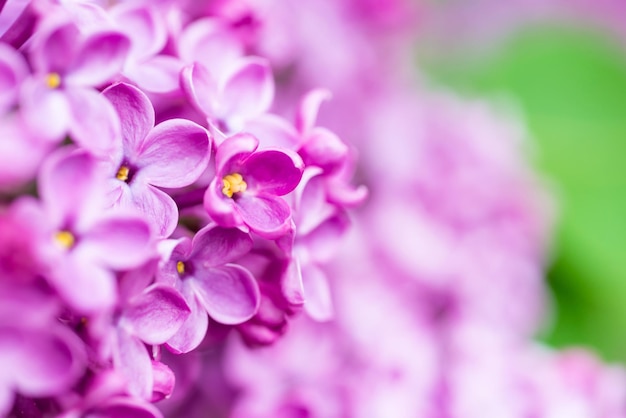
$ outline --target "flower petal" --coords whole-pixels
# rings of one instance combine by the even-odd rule
[[[223,186],[221,179],[215,178],[210,184],[205,193],[203,204],[205,209],[213,221],[224,227],[237,227],[242,226],[244,222],[240,214],[235,208],[235,200],[225,197],[222,191]]]
[[[215,118],[215,110],[218,106],[217,97],[217,86],[216,82],[210,73],[199,62],[194,64],[184,67],[180,75],[180,80],[181,86],[190,101],[201,113],[210,118]]]
[[[301,135],[311,130],[315,125],[316,121],[321,104],[332,97],[332,93],[328,90],[324,89],[314,89],[306,94],[301,101],[299,107],[295,122],[296,128]]]
[[[183,285],[181,291],[187,303],[191,310],[191,313],[174,336],[167,341],[166,345],[175,353],[187,353],[199,346],[206,334],[208,326],[208,317],[205,310],[199,302],[188,279]]]
[[[145,343],[155,345],[163,344],[175,334],[189,316],[191,311],[184,299],[174,288],[160,284],[155,284],[148,288],[140,295],[133,299],[122,315],[130,326],[134,334]]]
[[[241,266],[231,264],[215,268],[198,269],[191,281],[201,304],[212,318],[223,324],[239,324],[251,318],[257,312],[260,302],[260,292],[256,281],[250,272]]]
[[[144,60],[156,54],[162,50],[167,40],[167,34],[165,22],[163,22],[164,16],[156,13],[154,9],[143,5],[124,3],[119,3],[110,9],[110,14],[117,24],[117,28],[127,36],[131,41],[131,45],[129,53],[130,59],[134,61]]]
[[[148,184],[143,184],[131,188],[132,194],[131,199],[132,203],[131,207],[134,207],[146,216],[146,220],[151,224],[156,234],[160,237],[169,237],[177,226],[178,222],[178,209],[173,199],[166,193]]]
[[[288,204],[280,198],[271,196],[253,196],[244,194],[236,200],[236,207],[244,222],[248,226],[256,233],[262,237],[268,239],[276,239],[290,230],[290,221],[291,212]]]
[[[221,102],[218,116],[225,119],[229,119],[233,118],[246,120],[262,114],[268,110],[272,103],[274,96],[274,82],[272,72],[267,61],[257,57],[248,57],[241,60],[239,65],[231,74],[221,90],[220,95]]]
[[[186,186],[194,182],[204,171],[208,165],[210,154],[211,143],[207,130],[193,122],[183,119],[170,119],[159,124],[153,128],[145,139],[137,162],[140,166],[143,175],[147,182],[156,186],[173,188]]]
[[[211,267],[217,266],[232,262],[246,254],[252,249],[253,243],[252,239],[249,235],[236,228],[224,228],[214,225],[208,225],[197,232],[193,239],[193,250],[189,260]]]
[[[231,170],[239,170],[244,160],[257,149],[259,142],[257,138],[247,133],[240,133],[227,138],[217,149],[215,158],[217,175],[222,176],[229,174],[233,174]]]
[[[115,368],[121,372],[126,378],[129,392],[133,395],[146,399],[151,399],[153,381],[151,360],[148,352],[145,346],[139,339],[132,335],[122,327],[118,327],[116,335],[117,341],[113,351],[113,361]]]
[[[22,84],[20,90],[20,112],[24,120],[26,128],[34,137],[56,142],[61,140],[66,133],[70,126],[71,114],[70,106],[64,92],[58,89],[52,90],[46,86],[43,79],[35,78],[27,78]]]
[[[70,88],[65,91],[72,116],[70,122],[70,134],[77,143],[95,155],[105,157],[111,154],[121,141],[120,121],[112,105],[99,93],[89,88]]]
[[[118,83],[104,90],[103,94],[112,104],[119,117],[121,125],[121,134],[126,156],[133,159],[139,151],[145,138],[153,127],[155,122],[155,114],[151,103],[147,96],[140,90],[135,87],[125,83]]]
[[[14,105],[18,96],[18,87],[29,72],[26,62],[20,53],[9,46],[4,44],[0,44],[0,113],[4,113]]]
[[[302,282],[304,289],[305,301],[304,308],[311,317],[318,321],[327,321],[332,319],[334,315],[333,302],[332,304],[331,293],[327,278],[323,271],[311,263],[302,267]]]
[[[142,218],[128,217],[110,217],[100,221],[82,236],[79,244],[82,253],[91,260],[105,266],[115,269],[127,269],[140,266],[155,252],[151,245],[151,235],[150,226]]]
[[[76,40],[81,37],[79,31],[75,24],[68,22],[59,23],[55,22],[40,29],[40,37],[33,42],[31,58],[36,71],[41,74],[46,74],[51,72],[55,72],[62,76],[64,76],[69,65],[74,58],[78,46]]]
[[[168,93],[177,92],[181,89],[180,82],[180,73],[182,68],[182,64],[177,58],[164,55],[158,55],[135,65],[125,71],[125,75],[145,91],[153,93]]]
[[[246,161],[241,173],[248,185],[247,188],[279,196],[285,195],[295,189],[301,179],[304,165],[301,158],[294,152],[287,150],[279,150],[267,149],[253,153]]]
[[[65,80],[69,84],[84,86],[91,86],[96,87],[108,81],[121,72],[127,55],[130,48],[130,40],[124,35],[117,32],[101,32],[90,35],[82,44],[71,66],[68,70]]]

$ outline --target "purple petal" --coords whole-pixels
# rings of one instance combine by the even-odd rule
[[[193,278],[192,283],[200,302],[212,318],[223,324],[238,324],[246,321],[252,317],[258,309],[260,302],[260,292],[256,281],[250,272],[241,266],[231,264],[216,268],[197,268]]]
[[[117,24],[117,26],[131,41],[131,47],[129,52],[130,58],[134,61],[143,60],[157,54],[164,47],[167,40],[167,31],[161,15],[157,14],[152,8],[142,5],[123,3],[119,3],[111,9],[110,13]]]
[[[121,372],[126,378],[129,392],[133,395],[146,399],[150,399],[152,392],[152,368],[150,356],[144,344],[137,338],[131,334],[122,327],[118,327],[116,335],[117,339],[117,343],[113,351],[113,361],[115,368]]]
[[[0,385],[0,416],[7,416],[11,409],[14,401],[14,394],[12,388],[4,384]]]
[[[137,161],[147,182],[156,186],[173,188],[186,186],[197,180],[207,167],[210,156],[210,139],[206,130],[193,122],[182,119],[170,119],[154,127],[145,139],[142,149]]]
[[[31,328],[17,325],[13,322],[0,324],[0,351],[5,359],[10,359],[11,364],[4,364],[0,379],[4,384],[8,384],[24,395],[40,397],[61,394],[77,381],[84,369],[86,358],[82,341],[74,334],[67,329],[53,324],[41,324],[41,328]]]
[[[206,266],[213,267],[233,262],[249,252],[252,248],[253,244],[252,238],[247,234],[235,228],[224,228],[213,225],[208,225],[197,232],[193,239],[193,250],[190,259],[197,263],[201,263]]]
[[[331,293],[327,278],[323,271],[311,264],[302,267],[302,281],[304,290],[305,300],[304,307],[308,314],[314,319],[318,321],[327,321],[332,319],[334,315],[333,302],[332,304]]]
[[[306,94],[300,104],[295,123],[297,130],[302,134],[307,132],[312,129],[315,125],[321,103],[330,99],[332,95],[331,92],[325,89],[315,89]]]
[[[121,72],[128,52],[130,47],[130,42],[127,37],[120,33],[114,32],[103,32],[93,34],[86,39],[77,53],[65,79],[68,84],[84,86],[92,86],[96,87],[108,81]]]
[[[54,89],[52,90],[45,85],[43,78],[28,78],[22,83],[20,91],[20,110],[26,126],[28,130],[33,136],[51,141],[60,141],[69,128],[71,119],[71,110],[64,91],[61,89]]]
[[[153,405],[147,402],[143,402],[139,399],[135,398],[117,396],[112,398],[107,399],[105,405],[99,405],[96,409],[94,416],[100,418],[163,418],[162,413]]]
[[[179,55],[186,63],[199,62],[213,74],[219,74],[244,53],[242,44],[233,31],[223,20],[214,18],[203,18],[195,21],[187,26],[179,38],[178,45]],[[214,58],[219,56],[219,60]]]
[[[133,300],[124,312],[124,318],[130,326],[134,335],[147,344],[158,345],[164,343],[174,335],[189,316],[191,311],[184,299],[174,288],[160,284],[155,284],[147,289]]]
[[[101,183],[97,177],[96,164],[92,157],[85,152],[73,152],[67,148],[56,151],[45,160],[38,176],[38,185],[39,193],[45,205],[52,224],[61,227],[68,227],[60,224],[72,218],[81,218],[81,212],[86,212],[86,208],[92,198],[95,198],[96,192]]]
[[[103,95],[111,102],[119,117],[121,125],[121,134],[124,146],[126,156],[133,159],[140,149],[143,141],[153,127],[155,122],[155,114],[151,103],[147,96],[140,90],[135,87],[125,83],[119,83],[108,88],[103,91]]]
[[[174,390],[176,377],[173,371],[164,363],[156,361],[152,361],[153,373],[153,392],[150,401],[153,402],[157,402],[170,397]]]
[[[121,140],[120,123],[118,116],[113,107],[101,94],[89,88],[70,88],[65,91],[72,115],[70,123],[70,133],[74,141],[95,155],[106,157],[118,146]]]
[[[316,128],[307,133],[307,139],[300,149],[299,152],[307,166],[312,165],[319,166],[327,172],[333,172],[342,166],[345,162],[348,156],[349,148],[335,133],[323,128]]]
[[[272,103],[274,95],[274,82],[272,72],[268,64],[265,60],[254,57],[242,59],[240,65],[230,76],[228,80],[222,89],[220,96],[222,100],[220,104],[220,116],[227,118],[232,117],[247,119],[257,116],[267,111]]]
[[[215,162],[216,160],[216,173],[220,176],[231,174],[230,170],[238,170],[243,160],[256,150],[259,144],[258,139],[251,135],[246,133],[241,133],[229,137],[220,144],[216,151]]]
[[[244,194],[236,200],[236,207],[244,222],[255,232],[263,238],[272,239],[276,239],[290,230],[290,217],[291,213],[289,205],[285,201],[280,198],[271,196],[252,196]]]
[[[294,128],[288,121],[281,117],[269,113],[262,115],[246,124],[244,130],[251,133],[258,138],[262,148],[277,147],[289,149],[296,149],[299,144],[299,135]]]
[[[0,113],[3,113],[15,104],[18,97],[18,88],[26,76],[29,72],[27,65],[22,55],[12,48],[4,44],[0,44]]]
[[[241,227],[244,223],[243,219],[235,207],[235,203],[234,199],[227,198],[222,191],[223,186],[221,179],[215,178],[210,184],[205,193],[203,204],[205,209],[213,221],[224,227]]]
[[[177,226],[178,222],[178,209],[173,199],[166,193],[149,184],[147,185],[139,185],[131,188],[132,196],[131,195],[132,206],[146,216],[146,220],[151,224],[156,234],[160,237],[169,237]]]
[[[82,253],[86,255],[89,259],[102,265],[115,269],[127,269],[140,266],[144,262],[154,253],[151,243],[150,227],[143,219],[131,217],[113,217],[100,221],[82,236],[79,244]]]
[[[284,297],[291,306],[298,307],[303,305],[305,301],[305,293],[302,281],[302,271],[299,262],[294,258],[288,264],[281,281],[281,290]]]
[[[180,78],[181,86],[183,90],[188,97],[190,102],[202,113],[206,116],[212,118],[216,117],[215,110],[218,105],[217,100],[217,86],[216,82],[209,72],[199,63],[195,63],[186,67],[181,71]]]
[[[191,310],[191,313],[175,335],[167,341],[167,345],[174,353],[186,353],[196,348],[202,341],[206,334],[208,326],[208,317],[205,310],[200,304],[197,299],[194,291],[188,279],[183,285],[181,291],[187,303]]]
[[[153,93],[160,93],[160,94],[177,92],[181,89],[180,82],[180,75],[182,67],[182,63],[177,58],[164,55],[158,55],[135,65],[125,71],[125,75],[145,91]]]
[[[89,313],[96,312],[111,308],[115,304],[117,297],[117,289],[115,275],[110,271],[92,263],[82,257],[79,251],[74,251],[70,259],[55,266],[48,279],[63,299],[72,307],[81,313]]]
[[[33,65],[36,71],[41,74],[46,74],[52,72],[59,73],[63,79],[67,69],[76,54],[77,44],[76,40],[80,38],[79,31],[75,24],[68,22],[64,22],[59,25],[55,23],[55,27],[45,27],[41,29],[40,38],[35,41],[32,48],[32,57]]]
[[[302,177],[302,173],[304,164],[299,156],[295,153],[288,150],[263,150],[252,154],[246,161],[241,173],[248,185],[248,189],[279,196],[285,195],[295,189]]]

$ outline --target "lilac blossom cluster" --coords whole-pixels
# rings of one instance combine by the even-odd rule
[[[626,375],[622,368],[604,365],[590,353],[576,348],[560,352],[532,341],[548,311],[543,278],[555,209],[549,194],[527,163],[524,127],[490,105],[430,91],[414,75],[409,49],[418,26],[429,17],[427,5],[406,0],[194,0],[122,1],[0,0],[0,367],[0,417],[136,417],[335,418],[342,417],[509,418],[626,418]],[[368,197],[367,204],[347,216]]]
[[[163,359],[169,355],[181,362],[194,362],[191,353],[235,333],[250,347],[273,343],[285,333],[291,316],[303,310],[321,321],[333,316],[329,281],[322,269],[349,225],[347,210],[362,203],[367,191],[349,184],[355,159],[351,149],[334,132],[317,125],[318,110],[331,94],[325,89],[312,89],[290,103],[293,118],[273,114],[276,78],[269,61],[250,45],[254,21],[228,15],[237,2],[202,4],[166,1],[86,2],[0,0],[0,351],[0,416],[123,417],[162,417],[154,403],[171,396],[178,375]]]

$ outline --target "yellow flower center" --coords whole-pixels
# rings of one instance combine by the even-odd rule
[[[230,198],[232,198],[234,194],[239,192],[243,192],[247,189],[247,185],[240,173],[234,173],[223,177],[223,186],[222,190],[223,194]]]
[[[116,175],[116,178],[119,180],[123,181],[127,181],[129,177],[129,169],[128,167],[123,165],[123,166],[120,167]]]
[[[185,270],[185,266],[183,262],[182,261],[178,261],[176,265],[176,268],[179,275],[180,275],[184,274]]]
[[[59,74],[55,72],[53,72],[46,75],[45,82],[48,88],[53,89],[55,89],[59,87],[61,83],[61,78]]]
[[[74,236],[71,232],[64,230],[57,232],[54,237],[57,243],[61,245],[63,247],[67,249],[71,248],[74,244],[75,242],[75,238]]]

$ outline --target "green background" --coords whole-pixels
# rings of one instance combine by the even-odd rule
[[[494,97],[506,95],[519,103],[537,150],[534,163],[542,174],[554,184],[559,200],[560,210],[554,249],[554,259],[548,273],[548,281],[556,304],[553,322],[541,338],[558,347],[577,345],[592,348],[607,361],[626,360],[626,51],[617,41],[599,32],[571,27],[541,26],[518,31],[481,56],[455,56],[418,54],[419,64],[426,72],[433,84],[447,86],[466,96]]]

